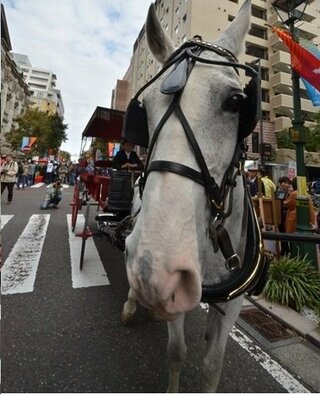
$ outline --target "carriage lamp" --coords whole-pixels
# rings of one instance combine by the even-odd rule
[[[293,112],[292,127],[290,130],[290,137],[296,148],[296,169],[298,185],[298,196],[296,201],[297,211],[297,232],[307,233],[312,232],[312,228],[309,223],[309,198],[306,189],[306,172],[304,160],[304,146],[306,134],[304,124],[301,108],[300,88],[299,83],[300,78],[298,73],[291,67],[293,106]],[[288,27],[293,39],[298,43],[298,30],[295,26],[295,22],[302,20],[308,1],[309,0],[274,0],[271,3],[282,23]],[[317,267],[317,257],[315,244],[309,243],[300,243],[294,245],[294,251],[295,255],[305,256],[307,254],[310,261]]]
[[[305,11],[306,7],[308,3],[308,0],[275,0],[271,3],[276,12],[283,23],[288,26],[298,20],[301,20]]]

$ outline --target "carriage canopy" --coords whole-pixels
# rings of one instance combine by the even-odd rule
[[[82,134],[82,138],[87,137],[92,137],[101,138],[109,141],[116,140],[121,140],[122,129],[123,125],[124,116],[125,112],[120,110],[111,109],[98,106],[95,110],[84,130]]]

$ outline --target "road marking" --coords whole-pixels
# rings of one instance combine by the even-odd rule
[[[234,340],[245,350],[285,389],[289,393],[311,393],[285,369],[270,357],[270,355],[265,352],[259,347],[253,343],[253,341],[238,329],[234,327],[230,334],[231,338]]]
[[[270,357],[270,355],[265,352],[258,346],[254,344],[252,340],[241,331],[234,326],[229,336],[235,341],[246,351],[285,389],[290,393],[310,393],[310,391],[308,390],[285,369]],[[200,303],[201,308],[208,313],[209,308],[209,304],[205,303]]]
[[[67,214],[68,227],[71,262],[72,284],[73,288],[78,288],[109,285],[110,283],[101,261],[100,257],[92,237],[87,239],[85,249],[84,262],[82,271],[80,271],[80,256],[81,252],[82,238],[74,235],[79,231],[83,230],[84,224],[84,214],[77,215],[77,222],[74,234],[71,229],[71,214]]]
[[[1,231],[7,223],[12,219],[14,215],[1,215]]]
[[[11,294],[32,292],[34,289],[34,284],[43,246],[48,225],[50,217],[50,214],[33,214],[28,223],[12,249],[2,268],[1,283],[2,294]]]
[[[44,185],[44,182],[40,182],[40,183],[35,184],[29,187],[32,188],[39,188]]]

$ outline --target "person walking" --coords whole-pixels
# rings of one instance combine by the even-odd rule
[[[46,184],[50,184],[53,183],[54,177],[54,165],[53,161],[49,161],[46,168],[45,178],[45,182]]]
[[[16,182],[16,178],[18,171],[18,164],[12,159],[11,155],[7,155],[5,159],[5,161],[1,166],[1,196],[2,194],[6,188],[8,189],[8,193],[7,204],[11,204],[13,197],[13,192],[14,186]]]
[[[30,186],[34,185],[34,181],[35,175],[36,166],[33,160],[31,160],[28,165],[28,186]]]
[[[22,178],[22,186],[23,190],[27,185],[28,187],[28,178],[29,166],[27,162],[27,160],[24,160],[22,164],[23,169]]]
[[[20,162],[19,160],[18,165],[17,180],[16,185],[18,190],[20,189],[20,185],[23,185],[23,168],[21,160]]]

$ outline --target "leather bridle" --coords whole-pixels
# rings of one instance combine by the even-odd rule
[[[261,253],[262,249],[261,236],[257,224],[251,201],[247,202],[250,198],[246,194],[245,202],[249,207],[245,211],[252,216],[250,224],[252,233],[258,233],[257,247],[255,253],[249,258],[254,261],[251,266],[243,271],[241,259],[234,251],[228,232],[224,226],[225,221],[232,213],[233,192],[239,176],[247,194],[244,176],[245,144],[243,139],[238,139],[232,159],[222,179],[220,186],[210,173],[192,129],[180,105],[180,100],[186,83],[196,62],[212,65],[217,65],[233,67],[236,71],[240,68],[248,71],[253,75],[257,74],[255,70],[249,66],[240,64],[231,52],[219,46],[194,39],[186,43],[171,55],[161,71],[136,93],[135,99],[150,85],[164,73],[170,66],[175,65],[174,69],[170,74],[176,73],[171,80],[166,77],[161,88],[162,93],[171,94],[172,99],[168,107],[154,131],[148,149],[148,154],[144,172],[141,177],[140,186],[141,197],[148,177],[152,171],[171,172],[188,178],[204,187],[210,207],[210,216],[209,232],[215,252],[220,250],[226,261],[226,267],[233,275],[231,289],[229,284],[208,286],[203,288],[203,300],[215,303],[219,301],[225,301],[237,296],[252,287],[257,281],[257,276],[261,274]],[[156,142],[163,127],[174,112],[181,124],[193,152],[200,171],[176,162],[161,160],[151,160],[152,153]],[[204,50],[213,52],[226,58],[225,61],[202,58],[200,55]],[[178,82],[173,88],[170,82],[178,77]],[[244,255],[247,260],[249,252],[247,250]]]

